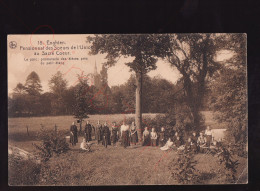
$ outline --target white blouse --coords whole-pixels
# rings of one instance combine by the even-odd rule
[[[206,128],[205,132],[205,135],[212,135],[212,131],[211,130],[207,130]]]
[[[151,132],[151,139],[157,139],[157,133],[155,132]]]
[[[121,128],[121,135],[123,131],[129,131],[129,125],[122,125]]]

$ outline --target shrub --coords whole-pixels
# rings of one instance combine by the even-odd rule
[[[199,178],[198,174],[199,174],[197,169],[195,169],[195,165],[197,164],[197,161],[194,160],[194,154],[191,152],[179,152],[177,158],[171,163],[170,164],[169,168],[172,172],[172,176],[178,183],[183,184],[189,184],[198,183],[198,178]]]
[[[236,179],[236,175],[238,164],[238,160],[233,160],[232,154],[231,153],[229,149],[225,148],[226,147],[222,145],[219,149],[220,149],[220,153],[218,153],[219,163],[223,165],[225,170],[226,170],[225,177],[226,175],[226,180],[229,182],[234,183]]]
[[[41,165],[34,162],[35,161],[29,160],[23,160],[13,156],[14,155],[9,155],[8,158],[8,181],[9,185],[34,185],[38,184],[41,170]]]
[[[53,156],[53,153],[58,154],[64,153],[65,152],[69,150],[69,145],[66,141],[66,139],[64,135],[55,131],[46,131],[42,128],[38,134],[38,136],[41,140],[43,142],[39,145],[35,144],[33,144],[39,152],[39,154],[41,157],[43,161],[47,161],[49,158]]]
[[[246,145],[247,141],[247,137],[246,132],[241,131],[237,133],[236,137],[235,135],[234,135],[232,130],[228,129],[227,132],[226,136],[226,140],[225,141],[228,146],[230,150],[231,154],[236,154],[241,157],[247,157]]]

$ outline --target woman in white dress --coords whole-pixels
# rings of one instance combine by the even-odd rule
[[[151,146],[156,146],[156,144],[158,136],[155,130],[155,128],[152,128],[152,132],[150,133],[151,139]]]
[[[169,138],[165,145],[162,147],[160,149],[165,151],[169,149],[173,144],[173,140],[172,142],[171,138]]]
[[[129,136],[129,132],[130,128],[129,130],[129,125],[125,125],[125,124],[124,120],[123,123],[121,127],[121,136],[122,144],[124,147],[125,148],[130,145]]]

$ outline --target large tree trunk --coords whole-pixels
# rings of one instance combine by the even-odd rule
[[[183,74],[184,76],[184,87],[187,94],[187,101],[188,105],[191,110],[192,115],[193,119],[193,125],[192,130],[199,130],[200,120],[200,116],[199,112],[200,106],[200,102],[197,100],[201,98],[192,90],[192,82],[189,77],[185,74]]]
[[[137,128],[139,142],[141,140],[142,136],[141,137],[142,133],[142,73],[140,72],[136,72],[136,99],[135,116],[135,121]]]

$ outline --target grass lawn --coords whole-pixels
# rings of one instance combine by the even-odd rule
[[[79,143],[67,153],[51,158],[47,163],[47,169],[55,169],[46,178],[41,180],[39,184],[47,185],[51,184],[52,185],[131,185],[144,184],[148,185],[159,184],[179,184],[172,177],[168,167],[171,162],[177,157],[177,153],[174,151],[162,151],[157,147],[147,147],[137,146],[129,147],[125,149],[119,145],[116,147],[110,146],[106,149],[101,145],[94,144],[92,147],[93,152],[84,152],[79,150]],[[219,164],[217,158],[207,154],[197,154],[194,159],[199,161],[196,167],[201,171],[201,178],[204,184],[226,183],[223,176],[224,170]],[[237,157],[239,161],[238,176],[239,178],[238,183],[245,182],[247,176],[247,172],[245,169],[247,166],[247,161],[245,158]]]
[[[169,164],[178,155],[173,151],[168,152],[160,150],[158,147],[145,147],[137,146],[124,149],[119,144],[116,148],[109,145],[107,149],[100,145],[95,144],[92,146],[93,152],[83,152],[79,150],[79,142],[75,147],[71,147],[71,150],[58,156],[54,156],[42,166],[42,173],[38,184],[43,185],[129,185],[144,184],[148,185],[153,184],[179,184],[171,177],[171,173],[168,168]],[[75,119],[71,116],[59,116],[57,117],[44,117],[22,118],[9,118],[8,123],[8,136],[9,144],[33,153],[37,150],[31,145],[38,142],[35,136],[40,129],[40,124],[43,124],[46,130],[53,130],[56,123],[60,132],[68,133],[70,125]],[[202,154],[198,154],[194,156],[198,163],[196,167],[200,172],[204,184],[211,184],[226,183],[223,176],[224,170],[218,162],[217,158],[210,155]],[[115,115],[90,115],[89,120],[91,124],[96,124],[98,119],[102,123],[106,120],[110,126],[112,121],[120,122],[125,118],[130,118],[135,116],[132,114],[117,114]],[[237,171],[238,183],[245,183],[247,179],[247,159],[236,156],[240,163]],[[214,121],[212,113],[208,112],[204,112],[206,123],[219,128],[222,126]],[[144,117],[154,117],[156,114],[144,114]],[[27,134],[26,126],[29,126],[29,137]],[[79,137],[79,141],[82,142],[82,137]]]
[[[29,152],[34,151],[34,147],[31,144],[38,140],[36,138],[37,132],[39,132],[41,128],[41,124],[43,124],[45,130],[54,130],[55,123],[58,127],[58,131],[69,135],[69,130],[71,125],[73,121],[76,121],[73,116],[52,116],[48,117],[34,117],[8,118],[8,139],[9,145],[13,145],[23,149],[29,151]],[[84,121],[89,120],[90,124],[96,125],[99,119],[101,124],[106,121],[111,128],[112,122],[116,121],[119,125],[125,119],[134,118],[134,114],[110,114],[108,115],[89,115],[89,118]],[[150,117],[155,117],[157,114],[143,114],[143,118]],[[29,135],[28,137],[26,125],[28,127],[29,131]],[[86,124],[83,122],[83,126]]]

